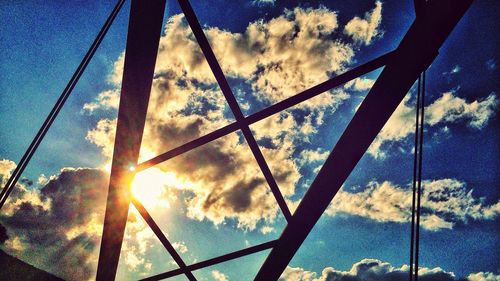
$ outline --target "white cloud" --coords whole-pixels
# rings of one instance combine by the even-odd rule
[[[89,141],[102,149],[103,155],[111,159],[113,152],[113,145],[115,136],[116,126],[116,120],[103,119],[97,122],[96,128],[92,129],[93,130],[88,131],[86,138]]]
[[[449,79],[449,76],[455,74],[459,73],[462,69],[459,65],[455,65],[449,72],[447,71],[448,72],[443,72],[443,76],[448,76]]]
[[[497,68],[496,60],[493,58],[488,60],[487,60],[485,64],[488,70],[493,71]]]
[[[43,174],[42,174],[38,177],[37,182],[40,185],[44,185],[50,180]]]
[[[319,276],[316,272],[308,271],[299,267],[292,267],[288,266],[280,278],[279,281],[377,281],[381,280],[394,281],[404,281],[408,280],[409,268],[408,264],[400,267],[395,267],[389,263],[374,259],[364,259],[352,265],[350,271],[345,271],[337,270],[332,267],[325,267]],[[419,279],[423,281],[456,281],[460,280],[467,281],[495,281],[500,280],[500,275],[496,275],[492,273],[483,273],[483,272],[471,274],[465,279],[457,279],[453,272],[448,272],[439,267],[431,268],[423,267],[419,267]]]
[[[64,168],[57,176],[53,176],[39,189],[28,188],[21,183],[17,185],[0,217],[1,223],[7,228],[10,238],[6,244],[9,250],[14,251],[18,257],[29,261],[32,265],[54,273],[68,280],[85,280],[90,278],[95,262],[95,255],[92,255],[99,240],[102,232],[102,215],[104,211],[105,192],[101,192],[107,185],[107,178],[102,176],[101,171],[90,169],[82,169]]]
[[[375,8],[370,12],[366,12],[364,20],[356,16],[348,22],[344,29],[344,33],[352,37],[356,41],[368,45],[372,44],[372,40],[382,35],[382,31],[379,29],[382,19],[382,2],[378,1],[375,4]]]
[[[473,190],[468,190],[465,183],[454,179],[442,179],[423,182],[421,225],[425,230],[436,231],[442,229],[451,229],[458,223],[466,223],[470,221],[489,220],[495,219],[500,213],[500,202],[489,206],[484,203],[485,199],[473,196]],[[409,186],[401,187],[387,181],[381,183],[372,182],[362,191],[354,193],[345,191],[341,188],[325,213],[332,216],[340,213],[353,215],[367,218],[381,222],[388,222],[405,223],[411,221],[412,190]]]
[[[452,75],[453,74],[457,73],[461,71],[461,67],[458,65],[456,65],[451,71]]]
[[[187,253],[188,251],[188,250],[187,246],[186,246],[184,241],[177,241],[179,242],[175,242],[171,245],[180,253]]]
[[[321,149],[316,149],[318,150],[303,150],[300,154],[300,158],[299,162],[303,163],[301,164],[316,162],[325,161],[330,153],[329,151],[325,151]]]
[[[263,226],[260,230],[261,233],[264,234],[268,234],[276,231],[275,230],[273,227],[267,226]]]
[[[147,253],[153,246],[153,242],[157,240],[157,238],[149,227],[144,221],[135,208],[130,208],[129,211],[127,223],[124,236],[124,241],[122,245],[122,250],[120,258],[120,262],[124,263],[129,271],[139,272],[143,272],[152,267],[152,261],[149,260]]]
[[[42,210],[46,210],[50,207],[50,203],[43,200],[37,190],[31,191],[27,188],[33,183],[29,180],[25,181],[22,179],[18,181],[18,182],[10,194],[6,203],[2,209],[2,213],[8,216],[12,215],[16,208],[20,206],[24,202],[30,202],[39,206]],[[11,174],[16,167],[16,163],[10,160],[6,159],[2,159],[0,162],[0,184],[2,188],[5,186]]]
[[[114,63],[113,67],[113,71],[108,78],[108,81],[113,84],[117,86],[121,86],[122,77],[124,65],[125,52],[122,52],[119,57]]]
[[[484,127],[488,122],[490,118],[494,115],[495,111],[494,111],[498,104],[498,101],[494,93],[491,94],[483,100],[476,100],[469,103],[464,99],[454,96],[452,92],[442,94],[442,96],[426,108],[426,123],[432,126],[441,123],[454,123],[463,120],[465,120],[470,127],[480,129]]]
[[[212,272],[211,270],[212,277],[215,279],[213,280],[220,281],[229,281],[229,280],[226,275],[217,270],[213,270]]]
[[[368,149],[367,152],[371,155],[376,158],[382,159],[386,156],[386,152],[382,150],[381,145],[387,142],[394,142],[402,140],[414,132],[415,112],[413,106],[409,105],[408,102],[410,97],[408,95],[396,109],[392,115],[384,126]]]
[[[8,251],[12,252],[17,253],[24,251],[28,246],[28,244],[24,242],[18,237],[16,236],[6,241],[5,245],[8,250]]]
[[[347,89],[351,89],[357,91],[365,91],[371,89],[371,88],[375,82],[375,80],[374,79],[364,78],[356,78],[344,84],[344,88]]]
[[[264,103],[273,103],[290,96],[327,79],[332,75],[344,71],[350,64],[355,52],[351,42],[343,42],[334,36],[338,26],[337,13],[322,7],[315,9],[296,8],[270,20],[258,20],[249,24],[244,33],[236,33],[208,27],[205,32],[226,75],[238,79],[250,85],[255,96]],[[156,155],[214,130],[228,123],[224,115],[226,104],[209,67],[183,15],[176,15],[169,18],[161,38],[141,152],[141,159]],[[217,225],[229,219],[236,219],[240,228],[254,230],[259,222],[269,225],[275,221],[279,213],[279,208],[248,147],[235,133],[158,166],[161,170],[175,173],[178,180],[191,183],[186,186],[176,187],[187,205],[187,217],[198,220],[208,220]],[[298,143],[308,141],[308,137],[317,132],[316,127],[322,124],[325,112],[331,113],[350,96],[342,88],[318,96],[293,108],[301,111],[307,117],[300,122],[288,111],[266,119],[251,126],[258,132],[256,138],[260,141],[268,139],[272,145],[260,147],[285,197],[295,195],[295,185],[300,177],[297,165],[291,157]],[[116,120],[103,119],[98,122],[96,128],[88,132],[87,139],[101,148],[104,156],[111,157]],[[100,94],[89,107],[95,110],[102,100],[108,102],[102,107],[113,108],[114,104],[110,95]],[[115,69],[110,79],[117,86],[123,70],[123,54],[115,64]]]
[[[16,163],[10,160],[6,159],[2,159],[1,161],[0,159],[0,182],[2,187],[4,187],[11,173],[16,167]]]
[[[277,0],[253,0],[252,3],[254,5],[260,6],[269,5],[274,5],[276,1]]]
[[[455,96],[453,92],[447,92],[431,104],[425,108],[425,124],[429,126],[435,126],[459,123],[466,123],[469,128],[476,129],[480,129],[486,126],[488,122],[494,115],[499,102],[495,93],[490,94],[488,97],[468,102],[465,99]],[[389,142],[396,142],[404,139],[415,132],[415,110],[413,105],[409,103],[410,96],[407,96],[397,108],[393,114],[369,148],[368,153],[376,158],[383,158],[387,155],[381,148],[382,144]]]
[[[215,28],[208,29],[207,34],[211,42],[215,42],[212,46],[224,70],[227,75],[246,79],[251,85],[256,95],[262,100],[274,103],[295,94],[329,78],[329,74],[342,72],[351,61],[355,52],[349,44],[338,40],[327,39],[326,36],[333,34],[338,27],[337,14],[325,8],[311,9],[296,8],[292,10],[286,10],[285,14],[269,21],[260,20],[252,23],[248,26],[244,33],[232,33]],[[321,107],[330,105],[336,99],[331,99],[326,103],[318,103],[313,105]],[[312,104],[306,102],[302,106],[312,107]]]
[[[279,279],[279,281],[309,281],[318,280],[317,277],[316,279],[317,275],[315,272],[307,271],[302,268],[298,267],[293,267],[287,266],[287,267]]]
[[[473,273],[469,275],[468,274],[467,280],[470,281],[500,281],[500,275],[497,275],[491,272],[480,272],[476,273]]]
[[[118,89],[113,89],[115,90],[110,90],[102,92],[97,96],[94,102],[84,104],[83,109],[85,111],[91,113],[97,109],[117,109],[119,104],[119,96],[120,94]]]

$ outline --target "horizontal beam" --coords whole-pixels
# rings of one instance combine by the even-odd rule
[[[394,54],[394,50],[374,59],[366,63],[356,67],[306,90],[296,95],[286,99],[249,116],[245,118],[245,122],[249,125],[253,124],[264,119],[316,96],[341,85],[384,66]],[[147,169],[182,154],[236,131],[241,127],[236,121],[199,138],[177,147],[141,163],[136,168],[137,172]]]
[[[294,213],[292,221],[286,226],[276,245],[267,258],[256,277],[254,281],[269,281],[278,279],[308,235],[365,152],[403,99],[421,72],[429,66],[436,56],[440,47],[448,35],[471,4],[472,0],[435,0],[429,2],[423,15],[415,21],[401,42],[394,57],[386,66],[345,130]]]
[[[192,271],[200,269],[231,260],[262,251],[272,248],[276,244],[277,240],[273,240],[268,242],[237,251],[217,257],[204,261],[187,266],[184,270],[179,268],[168,272],[163,273],[140,280],[144,281],[161,280],[167,278],[176,276],[181,274],[188,270]]]

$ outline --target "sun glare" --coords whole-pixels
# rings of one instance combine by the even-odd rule
[[[132,195],[136,198],[145,206],[149,208],[162,207],[170,207],[169,199],[171,201],[173,195],[169,191],[169,187],[180,188],[184,183],[179,180],[173,172],[164,172],[157,168],[151,168],[138,173],[137,173],[132,183]]]

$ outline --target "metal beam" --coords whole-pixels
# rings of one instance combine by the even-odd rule
[[[119,0],[104,24],[100,31],[71,78],[62,92],[54,106],[37,133],[9,178],[6,184],[0,193],[0,210],[1,210],[12,191],[16,186],[17,182],[39,146],[67,100],[97,50],[116,17],[124,4],[124,0]]]
[[[394,50],[354,68],[321,83],[295,95],[277,103],[249,116],[245,117],[246,124],[250,125],[262,120],[275,114],[332,89],[377,69],[385,65],[394,54]],[[214,140],[239,130],[239,125],[237,121],[221,128],[211,132],[194,140],[172,149],[141,163],[136,167],[136,171],[141,171],[149,168],[210,142]]]
[[[167,238],[163,233],[160,228],[156,223],[147,210],[142,204],[141,202],[132,196],[131,200],[133,204],[143,218],[154,233],[168,252],[172,257],[179,267],[179,268],[186,276],[190,281],[196,281],[196,279],[190,271],[186,269],[186,264],[177,252],[173,246]]]
[[[192,271],[211,266],[248,255],[269,249],[273,247],[276,244],[277,240],[274,240],[267,242],[240,250],[217,257],[207,260],[190,265],[183,269],[180,268],[156,275],[145,278],[139,281],[147,281],[160,280],[176,276],[181,274],[188,270]]]
[[[131,5],[121,93],[115,142],[105,216],[96,279],[100,281],[107,281],[115,279],[128,213],[130,201],[130,184],[135,174],[129,167],[137,165],[137,162],[142,138],[158,48],[165,6],[165,0],[152,0],[146,1],[132,0]]]
[[[330,154],[313,183],[300,203],[291,221],[286,227],[277,243],[264,263],[256,277],[255,281],[269,281],[278,279],[312,229],[365,152],[406,94],[421,72],[429,66],[436,56],[440,47],[446,38],[471,4],[473,0],[434,0],[427,3],[425,9],[420,17],[416,19],[398,47],[396,56],[388,63]]]
[[[266,161],[249,127],[233,93],[209,43],[197,18],[188,0],[180,0],[179,3],[203,53],[213,73],[240,128],[272,192],[286,220],[290,221],[291,217],[291,213]]]

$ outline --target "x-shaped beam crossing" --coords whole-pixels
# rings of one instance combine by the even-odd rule
[[[136,164],[143,132],[162,22],[165,0],[152,0],[148,1],[132,0],[117,130],[111,176],[97,276],[97,280],[113,280],[115,276],[130,203],[134,205],[178,265],[178,269],[150,277],[143,280],[157,280],[183,274],[190,280],[196,280],[191,271],[271,248],[271,252],[254,280],[261,281],[277,280],[342,185],[417,78],[419,74],[429,66],[436,56],[441,45],[471,4],[473,0],[432,0],[420,5],[418,16],[396,50],[386,54],[251,115],[245,117],[239,107],[213,51],[191,6],[187,0],[179,0],[180,5],[208,63],[235,117],[235,122],[137,165],[136,171],[130,171],[129,167]],[[136,173],[203,145],[237,130],[241,130],[270,188],[288,223],[279,239],[187,266],[141,203],[130,195],[130,181]],[[249,127],[252,124],[383,66],[386,66],[360,106],[293,215],[289,209]]]

